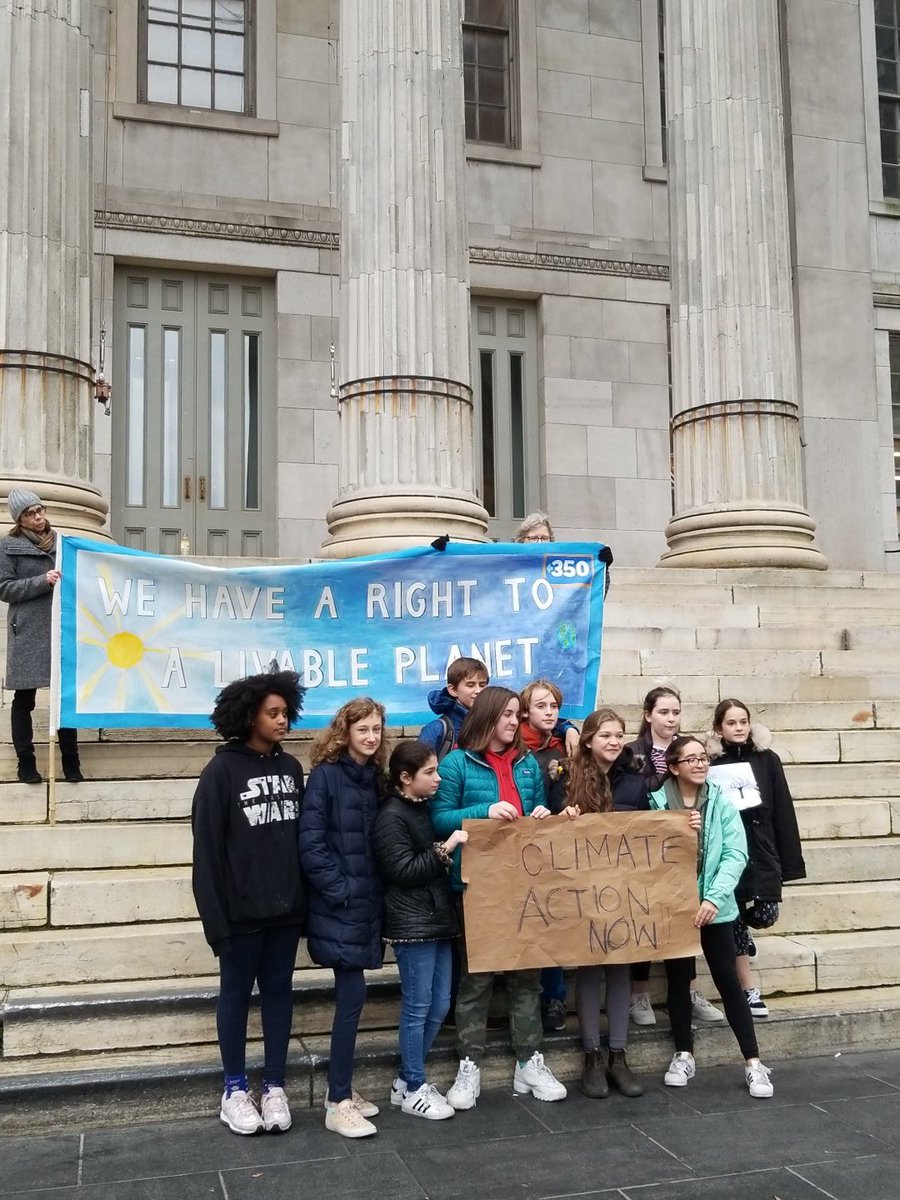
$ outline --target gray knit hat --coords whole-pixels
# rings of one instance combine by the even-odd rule
[[[7,501],[10,516],[14,523],[17,523],[22,513],[30,507],[43,504],[40,497],[32,491],[22,488],[14,488],[9,494]]]

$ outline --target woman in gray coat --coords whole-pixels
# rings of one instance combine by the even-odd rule
[[[33,739],[32,715],[37,688],[50,686],[52,592],[61,575],[55,568],[56,534],[51,527],[39,496],[28,489],[13,488],[7,502],[14,525],[9,535],[0,542],[0,600],[8,604],[6,688],[14,691],[11,713],[11,735],[18,758],[18,779],[25,783],[42,783],[42,778],[37,769]],[[64,777],[70,782],[82,782],[76,729],[58,729]]]

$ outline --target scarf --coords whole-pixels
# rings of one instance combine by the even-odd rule
[[[520,733],[527,748],[531,751],[536,751],[548,749],[557,749],[564,752],[564,743],[552,731],[545,735],[536,730],[525,720],[520,725]]]
[[[671,776],[664,781],[663,788],[666,798],[666,806],[668,810],[673,811],[677,810],[688,811],[680,790],[675,779]],[[705,823],[705,806],[709,795],[708,786],[705,781],[700,787],[694,807],[700,812]],[[697,868],[698,878],[702,872],[703,842],[703,824],[698,834]]]
[[[36,546],[40,550],[48,554],[53,554],[55,550],[56,535],[54,530],[48,526],[45,530],[43,534],[38,535],[26,529],[21,529],[24,536]]]

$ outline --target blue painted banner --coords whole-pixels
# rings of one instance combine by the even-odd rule
[[[483,659],[494,682],[517,689],[540,675],[555,680],[563,691],[566,715],[585,716],[593,709],[599,675],[605,566],[598,545],[581,543],[450,545],[443,551],[429,547],[343,561],[306,565],[221,568],[65,537],[60,552],[57,679],[60,727],[205,727],[217,693],[230,680],[267,669],[271,661],[300,672],[308,688],[302,724],[311,729],[326,725],[337,708],[355,695],[370,694],[385,705],[391,725],[430,721],[427,692],[443,685],[448,662],[463,655]]]

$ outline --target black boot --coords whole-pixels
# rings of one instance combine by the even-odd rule
[[[628,1066],[624,1050],[609,1050],[609,1063],[607,1073],[609,1082],[624,1096],[632,1098],[640,1097],[645,1093],[643,1088]]]
[[[18,765],[17,776],[20,782],[38,784],[42,782],[42,778],[36,767],[35,751],[33,741],[32,713],[35,703],[35,689],[19,689],[14,691],[11,707],[11,734],[14,747],[17,753]]]
[[[64,779],[71,783],[79,783],[85,781],[81,771],[77,740],[77,730],[70,728],[59,728],[58,733],[58,738],[60,749]]]
[[[581,1091],[590,1098],[606,1098],[609,1093],[609,1089],[603,1053],[599,1050],[586,1051],[581,1083]]]
[[[37,771],[35,755],[32,751],[31,753],[19,754],[18,759],[17,777],[19,781],[28,784],[39,784],[43,782],[41,774]]]

